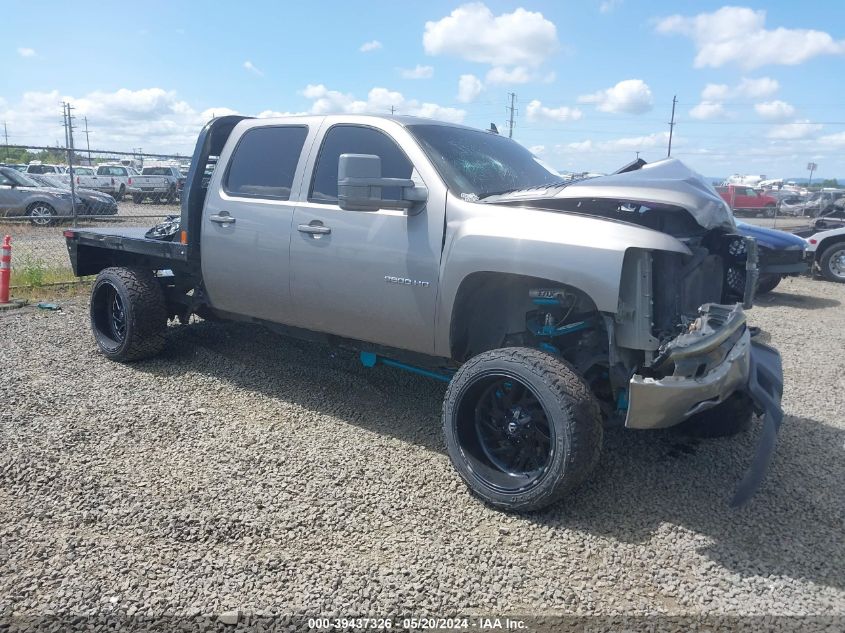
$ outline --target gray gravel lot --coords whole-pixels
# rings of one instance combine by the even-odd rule
[[[749,314],[784,355],[786,416],[777,454],[763,489],[746,508],[731,510],[726,503],[751,454],[759,427],[740,438],[695,442],[672,432],[608,431],[602,458],[593,479],[566,503],[538,515],[512,516],[493,511],[468,495],[445,454],[438,423],[443,385],[386,368],[365,369],[348,353],[285,339],[254,326],[203,322],[170,329],[168,350],[161,358],[124,367],[98,356],[87,323],[86,300],[74,298],[55,314],[28,309],[0,314],[0,507],[0,614],[86,613],[155,614],[219,614],[226,611],[351,615],[405,613],[440,615],[456,612],[615,614],[845,614],[845,377],[845,286],[806,279],[788,279]]]

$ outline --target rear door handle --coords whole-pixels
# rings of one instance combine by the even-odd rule
[[[315,235],[322,235],[331,233],[331,228],[320,224],[298,224],[298,231],[303,233]]]
[[[223,211],[219,214],[209,216],[209,221],[220,224],[230,224],[235,223],[236,219],[234,217],[230,216],[228,212]]]

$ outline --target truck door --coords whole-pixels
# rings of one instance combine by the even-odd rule
[[[289,281],[290,228],[295,204],[291,199],[292,188],[302,180],[298,172],[301,153],[310,132],[307,124],[265,126],[253,125],[242,134],[227,159],[224,152],[219,161],[219,167],[211,178],[203,212],[201,231],[201,258],[204,283],[213,308],[281,323],[289,323],[292,316]]]
[[[291,248],[291,287],[298,323],[301,327],[359,340],[426,353],[432,353],[435,307],[445,208],[445,191],[415,143],[409,141],[404,145],[417,164],[385,130],[370,126],[341,123],[329,128],[325,133],[304,198],[295,211]],[[429,188],[429,198],[423,209],[411,212],[384,209],[364,212],[340,209],[337,196],[338,160],[343,153],[380,155],[383,177],[413,178]],[[398,192],[384,189],[383,198],[398,198]]]

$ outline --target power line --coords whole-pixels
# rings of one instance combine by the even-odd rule
[[[505,109],[509,111],[509,119],[508,123],[509,127],[509,132],[508,137],[512,138],[513,134],[514,122],[514,116],[517,111],[515,107],[516,98],[516,94],[512,92],[509,93],[510,99],[510,106]]]

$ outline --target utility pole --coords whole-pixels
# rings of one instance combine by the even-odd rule
[[[71,192],[71,201],[73,217],[73,226],[77,227],[77,213],[75,189],[75,181],[73,169],[73,138],[72,134],[73,128],[73,124],[72,107],[70,103],[62,102],[66,142],[66,151],[69,173],[69,180]]]
[[[392,104],[390,107],[391,116],[392,115],[395,113],[395,108]]]
[[[669,135],[667,157],[671,157],[671,149],[672,145],[673,131],[675,124],[675,109],[677,101],[677,97],[673,95],[672,110],[671,119],[669,124],[670,128]]]
[[[5,120],[4,121],[4,135],[5,139],[4,154],[4,161],[5,163],[8,159],[8,137],[7,124]]]
[[[514,117],[517,111],[515,107],[516,94],[512,92],[509,93],[510,99],[510,106],[506,107],[509,112],[509,119],[508,123],[509,127],[509,138],[512,138],[514,125]]]
[[[809,162],[807,166],[807,170],[809,171],[808,190],[811,185],[814,171],[817,169],[817,164],[813,162]]]
[[[88,157],[89,162],[89,166],[92,165],[91,154],[90,147],[89,132],[87,121],[87,115],[84,118],[86,142]]]
[[[636,151],[636,157],[637,161],[639,159],[640,151]]]

